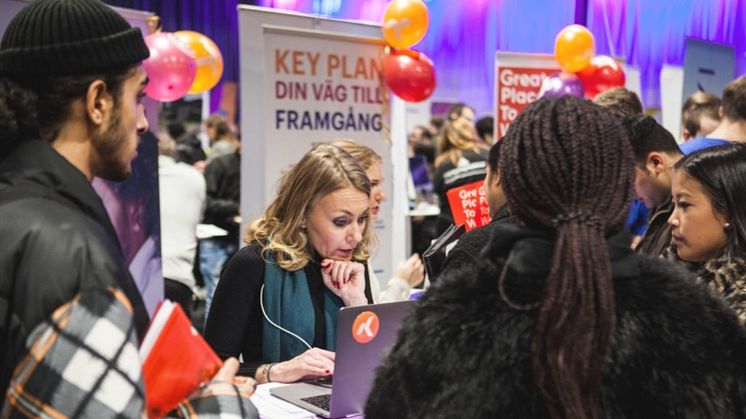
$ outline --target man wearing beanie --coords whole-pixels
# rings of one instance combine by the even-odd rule
[[[98,0],[35,0],[14,16],[0,42],[0,220],[0,389],[4,396],[1,417],[141,417],[145,398],[137,346],[148,324],[148,315],[124,260],[118,239],[102,203],[90,183],[95,176],[120,182],[129,176],[140,135],[149,129],[140,103],[147,78],[140,63],[150,55],[139,29],[131,27],[122,17]],[[210,394],[230,394],[223,399],[205,395],[204,391],[191,397],[188,412],[213,413],[228,412],[250,417],[257,411],[233,390],[218,389]],[[229,359],[215,378],[230,389],[239,363]]]
[[[673,210],[673,204],[671,198],[671,174],[672,168],[683,156],[673,136],[652,118],[641,115],[633,115],[623,120],[633,150],[636,163],[635,168],[635,190],[637,197],[650,211],[648,226],[641,241],[636,250],[640,253],[658,256],[664,253],[671,241],[671,227],[667,222]]]

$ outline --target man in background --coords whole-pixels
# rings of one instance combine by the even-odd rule
[[[671,236],[671,227],[668,223],[668,219],[673,211],[673,204],[671,198],[672,168],[683,156],[672,134],[650,117],[639,115],[627,117],[623,121],[633,150],[635,161],[635,191],[638,199],[651,211],[648,221],[648,227],[639,245],[636,249],[639,253],[660,256],[670,244]]]
[[[196,227],[203,217],[206,195],[206,185],[203,175],[193,166],[175,161],[176,145],[174,139],[162,132],[158,137],[158,169],[163,272],[165,297],[181,305],[188,317],[192,318],[193,290],[196,285],[193,269],[197,247]]]
[[[623,87],[618,87],[603,92],[597,95],[593,100],[593,102],[609,110],[616,115],[620,117],[624,117],[632,115],[639,115],[643,114],[643,107],[641,102],[636,93]]]
[[[481,118],[476,122],[475,127],[477,131],[478,137],[486,144],[491,146],[494,142],[494,118],[490,116],[485,117]]]
[[[720,110],[722,103],[719,97],[708,92],[698,91],[693,94],[686,100],[682,110],[682,122],[683,128],[682,137],[685,142],[694,138],[706,136],[715,130],[719,125],[721,121],[720,114]]]
[[[623,118],[643,114],[643,106],[637,94],[623,87],[619,87],[605,91],[596,96],[593,101],[597,104],[607,109],[620,118]],[[647,228],[649,212],[647,207],[641,203],[639,199],[634,199],[627,219],[625,223],[625,228],[632,234],[632,241],[631,246],[633,249],[638,246]]]
[[[746,75],[739,78],[728,83],[724,89],[722,97],[722,102],[719,113],[720,117],[720,122],[716,129],[705,136],[695,138],[682,144],[681,151],[687,155],[702,149],[715,146],[728,144],[733,141],[746,141]]]
[[[205,170],[206,192],[207,196],[204,223],[214,225],[226,231],[227,235],[206,238],[199,241],[200,268],[206,288],[205,321],[208,316],[213,295],[218,283],[223,265],[236,251],[239,243],[240,223],[239,219],[240,203],[240,163],[241,157],[240,148],[229,154],[217,157],[208,164]]]

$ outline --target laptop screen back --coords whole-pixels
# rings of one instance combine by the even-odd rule
[[[422,155],[416,155],[416,156],[409,158],[409,167],[415,189],[418,192],[424,191],[428,192],[433,190],[433,185],[428,174],[428,169],[426,157]]]
[[[375,370],[396,340],[397,334],[402,322],[412,307],[413,301],[398,302],[346,308],[340,309],[337,329],[335,367],[331,405],[331,417],[346,415],[352,412],[363,412],[364,406],[375,376]]]

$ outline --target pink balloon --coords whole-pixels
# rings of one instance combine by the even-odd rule
[[[196,61],[194,53],[190,48],[171,33],[158,32],[145,37],[145,41],[150,51],[150,57],[142,63],[149,80],[144,93],[156,100],[164,102],[174,101],[186,95],[195,79],[196,73]]]

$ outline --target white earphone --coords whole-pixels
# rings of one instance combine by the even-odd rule
[[[267,314],[264,307],[263,302],[263,298],[264,284],[262,284],[260,291],[260,304],[261,310],[265,319],[273,326],[282,331],[294,337],[302,342],[308,349],[312,349],[311,345],[310,345],[302,338],[296,334],[282,327],[271,320]]]

